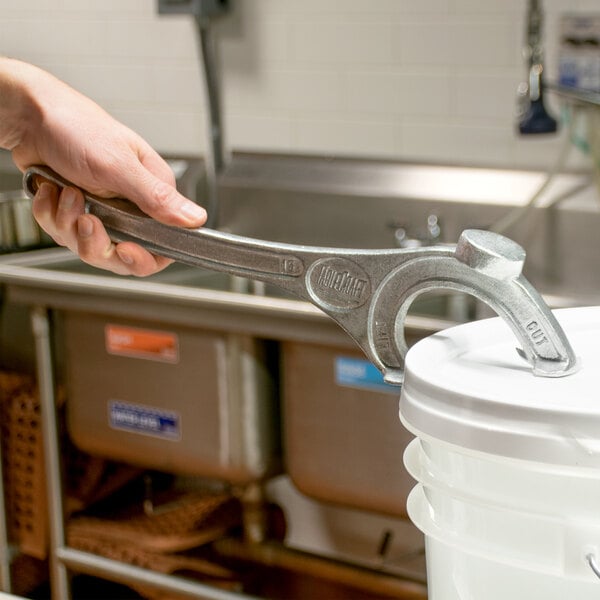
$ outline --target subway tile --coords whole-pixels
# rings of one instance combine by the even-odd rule
[[[291,8],[296,0],[254,0],[251,2],[239,2],[239,0],[234,4],[233,11],[242,12],[247,19],[257,19],[279,17],[289,14]]]
[[[542,6],[544,15],[547,15],[551,13],[557,13],[561,11],[567,11],[576,10],[581,0],[543,0]],[[527,10],[526,4],[524,7],[525,11]]]
[[[402,0],[397,3],[400,14],[428,14],[432,15],[441,14],[445,14],[451,11],[453,7],[453,0]]]
[[[339,72],[327,70],[310,70],[296,69],[292,70],[264,69],[253,78],[248,78],[241,76],[227,76],[225,81],[226,87],[229,91],[226,101],[228,106],[243,108],[259,108],[270,107],[276,109],[301,110],[339,110],[344,100],[344,93],[343,76]]]
[[[235,35],[222,35],[219,39],[220,60],[227,65],[228,70],[239,71],[247,75],[259,69],[264,65],[277,64],[290,64],[290,49],[289,28],[287,20],[265,19],[256,20],[247,20]]]
[[[205,104],[205,93],[202,73],[199,65],[184,67],[160,64],[151,66],[150,88],[147,100],[161,104],[170,105],[180,105],[195,106],[202,110]]]
[[[0,41],[0,52],[18,57],[23,48],[26,52],[49,56],[79,57],[84,56],[103,56],[106,52],[106,37],[105,22],[93,20],[83,22],[77,21],[56,21],[52,18],[42,19],[38,16],[34,18],[18,19],[12,20],[8,19],[3,21],[3,35]],[[60,34],[57,34],[57,27],[60,27]]]
[[[251,151],[282,151],[286,152],[292,150],[292,126],[290,117],[267,114],[238,114],[232,113],[227,116],[228,143],[231,149]]]
[[[579,12],[587,12],[596,14],[600,13],[600,7],[597,0],[578,0],[573,7]],[[560,10],[565,13],[565,8],[563,4]]]
[[[339,21],[297,21],[293,23],[291,34],[291,50],[292,60],[299,62],[322,64],[389,64],[391,60],[391,45],[392,27],[390,23],[377,23],[347,22]]]
[[[509,20],[502,18],[496,18],[492,20],[478,20],[459,22],[455,23],[452,29],[451,46],[451,58],[454,63],[461,66],[483,66],[490,67],[512,65],[514,56],[513,50],[514,46],[511,34],[513,27]]]
[[[431,21],[421,21],[399,24],[393,38],[393,50],[395,61],[403,65],[438,66],[446,66],[452,63],[453,48],[452,43],[453,39],[449,24],[436,19]]]
[[[364,120],[350,117],[343,118],[303,117],[297,116],[293,122],[293,150],[304,152],[320,152],[328,154],[338,154],[351,156],[376,157],[391,157],[395,154],[399,129],[395,121],[379,120]]]
[[[394,115],[400,112],[401,108],[399,77],[398,73],[394,71],[372,71],[351,71],[346,75],[347,87],[347,106],[350,111],[359,113],[388,114]]]
[[[101,20],[94,20],[90,21],[67,21],[60,23],[64,33],[60,36],[52,36],[48,44],[49,52],[61,55],[74,57],[89,56],[104,56],[107,50],[106,41],[106,23]]]
[[[447,72],[437,72],[403,73],[399,78],[400,113],[407,115],[441,117],[449,115],[451,111],[451,96],[450,77]]]
[[[198,52],[194,28],[191,18],[164,19],[133,21],[109,20],[106,26],[106,36],[107,56],[112,57],[144,58],[158,60],[181,59],[189,59],[196,56]]]
[[[410,160],[421,160],[429,162],[437,162],[450,164],[455,163],[478,165],[507,165],[510,161],[510,135],[504,127],[493,127],[484,124],[450,123],[446,121],[415,121],[405,123],[402,128],[402,136],[403,142],[401,150],[402,156]]]
[[[279,71],[271,69],[262,69],[250,74],[246,74],[237,70],[233,71],[225,69],[222,75],[223,98],[225,106],[232,109],[251,109],[266,106],[272,107],[282,104],[286,91]]]
[[[299,14],[317,16],[324,14],[331,15],[341,15],[346,16],[350,14],[370,15],[375,14],[379,15],[398,12],[401,8],[399,7],[407,0],[294,0],[271,0],[271,2],[277,2],[284,6],[287,12],[293,14]],[[260,0],[259,4],[264,4],[264,0]],[[434,1],[436,0],[423,0],[425,2]]]
[[[330,70],[317,71],[307,70],[286,71],[284,75],[285,87],[285,107],[294,110],[340,111],[344,100],[344,80],[342,72]]]
[[[492,121],[502,120],[508,123],[514,121],[517,104],[517,87],[521,79],[517,73],[504,75],[498,74],[490,74],[480,71],[474,71],[470,73],[458,74],[454,80],[455,96],[455,103],[454,114],[460,118],[488,119]]]
[[[143,104],[151,101],[153,89],[153,74],[151,66],[147,65],[130,66],[112,65],[80,65],[74,64],[71,68],[70,75],[75,86],[101,104],[109,104],[120,103],[125,104],[136,103]]]
[[[31,28],[27,27],[27,21],[23,19],[0,19],[0,54],[18,58],[25,55],[32,56],[43,53],[43,44],[37,44],[33,30],[37,28],[33,22]]]
[[[441,72],[428,73],[424,72],[405,72],[401,70],[393,71],[370,71],[352,72],[347,75],[348,87],[348,110],[376,114],[428,116],[444,116],[449,114],[451,110],[451,103],[449,79],[448,74]]]
[[[146,15],[150,11],[156,11],[158,0],[85,0],[83,3],[82,0],[59,0],[61,9],[72,11],[84,11],[88,13],[113,13],[117,16],[124,13],[137,13],[141,15]]]
[[[522,0],[452,0],[455,12],[459,14],[487,14],[494,13],[498,14],[510,12],[513,12],[525,15],[527,7],[526,3]]]
[[[200,113],[194,112],[184,112],[175,108],[170,111],[165,111],[114,106],[108,106],[111,114],[142,136],[150,145],[162,154],[177,154],[202,155],[206,146],[206,133],[204,119]]]
[[[2,0],[2,16],[9,15],[12,13],[21,13],[26,12],[30,14],[34,14],[38,11],[50,11],[54,12],[58,9],[62,9],[62,0],[58,2],[50,0]]]
[[[394,52],[396,60],[405,65],[421,65],[432,66],[436,65],[485,66],[493,67],[514,64],[514,38],[509,20],[495,18],[491,20],[458,20],[454,19],[444,22],[437,20],[431,22],[422,19],[417,22],[400,24],[399,35],[394,37]]]

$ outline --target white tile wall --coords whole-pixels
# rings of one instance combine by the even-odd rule
[[[521,57],[526,0],[234,0],[234,12],[216,25],[221,63],[227,144],[229,149],[314,153],[498,166],[546,167],[559,151],[560,135],[534,140],[520,138],[515,132],[515,88],[525,73]],[[0,53],[19,57],[45,67],[89,95],[144,136],[161,152],[201,154],[205,146],[204,102],[194,25],[186,16],[158,16],[154,0],[0,0]],[[548,72],[555,73],[557,53],[556,34],[560,12],[599,11],[598,0],[544,0]],[[587,165],[587,159],[574,152],[570,164],[578,167]]]

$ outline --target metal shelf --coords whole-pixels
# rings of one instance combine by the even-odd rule
[[[565,86],[553,83],[549,83],[545,85],[548,90],[564,98],[580,104],[591,106],[600,107],[600,92]]]

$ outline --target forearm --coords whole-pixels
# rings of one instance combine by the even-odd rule
[[[23,138],[41,118],[40,112],[35,99],[35,90],[44,74],[42,71],[31,65],[12,59],[0,57],[0,147],[11,150],[20,144]]]

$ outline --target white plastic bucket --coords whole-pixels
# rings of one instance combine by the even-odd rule
[[[500,318],[482,321],[447,330],[415,345],[408,353],[400,413],[403,424],[417,436],[405,451],[405,465],[418,483],[408,498],[408,513],[415,524],[425,534],[429,600],[595,600],[600,598],[600,577],[595,571],[600,560],[600,327],[600,308],[557,311],[557,315],[583,365],[577,373],[560,379],[535,378],[515,351],[515,338]]]

